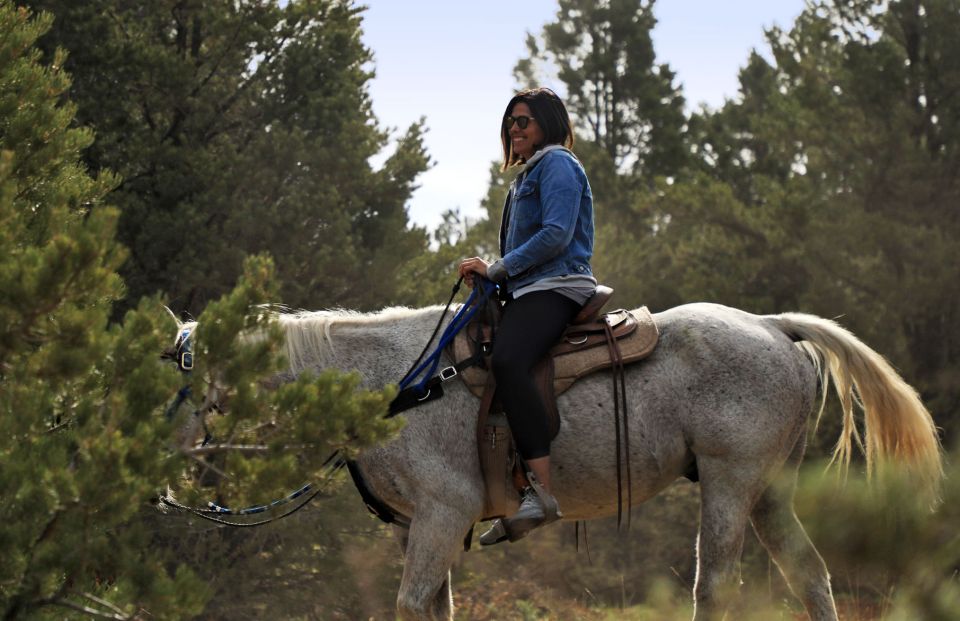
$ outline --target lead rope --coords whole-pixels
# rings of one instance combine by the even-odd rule
[[[313,483],[309,483],[284,497],[265,504],[255,505],[241,509],[230,509],[208,500],[206,508],[193,507],[180,503],[167,494],[161,494],[157,500],[158,504],[167,506],[181,511],[185,511],[204,519],[222,525],[243,528],[264,525],[292,515],[307,505],[323,491],[319,485],[316,490]],[[306,495],[313,492],[294,508],[282,514],[263,520],[252,522],[243,522],[224,519],[223,516],[242,517],[263,513],[267,513]],[[324,462],[322,466],[332,473],[342,468],[346,462],[338,458],[339,450],[332,452]]]
[[[323,490],[317,489],[300,504],[285,513],[263,520],[252,522],[236,522],[216,517],[211,514],[220,515],[248,515],[268,511],[301,495],[312,486],[308,484],[293,494],[278,501],[274,501],[268,505],[251,507],[247,509],[257,509],[257,511],[248,511],[244,514],[242,511],[232,512],[228,509],[209,503],[219,510],[197,508],[184,505],[165,495],[159,497],[159,503],[179,510],[188,512],[203,519],[222,525],[240,528],[261,526],[289,516],[298,511],[311,502]]]

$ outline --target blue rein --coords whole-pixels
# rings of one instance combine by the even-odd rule
[[[475,286],[464,305],[459,309],[443,333],[434,351],[419,365],[405,376],[399,383],[399,388],[403,390],[409,387],[417,377],[423,374],[422,379],[412,387],[416,392],[421,393],[426,389],[426,385],[434,376],[439,365],[440,358],[444,349],[463,328],[467,326],[478,311],[489,298],[498,291],[499,286],[482,277],[475,276]],[[444,375],[445,369],[441,373],[441,378],[446,379]]]

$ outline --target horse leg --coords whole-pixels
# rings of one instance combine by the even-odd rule
[[[757,465],[698,455],[701,490],[701,511],[699,533],[697,543],[697,571],[694,589],[695,608],[694,621],[723,619],[727,609],[738,594],[740,583],[739,566],[745,531],[751,507],[763,484],[760,471]]]
[[[793,470],[788,480],[768,487],[761,495],[751,513],[751,520],[756,534],[775,562],[795,595],[801,600],[812,621],[837,621],[838,617],[833,599],[827,567],[802,527],[793,509],[793,496],[796,484],[796,470],[803,453],[805,438],[801,435],[787,468],[792,465]]]
[[[403,575],[397,601],[398,612],[404,621],[453,621],[452,593],[450,586],[450,568],[466,533],[473,519],[461,510],[451,507],[435,504],[430,507],[419,510],[412,521],[406,541]]]
[[[452,597],[452,593],[450,585],[450,575],[448,570],[447,577],[438,590],[430,608],[440,619],[445,619],[450,613],[444,612],[446,608],[451,607]],[[394,534],[397,539],[402,555],[406,560],[406,554],[410,533],[410,529],[404,526],[394,525]]]

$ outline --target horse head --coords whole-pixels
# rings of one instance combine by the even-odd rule
[[[198,403],[193,394],[193,384],[189,381],[193,371],[195,354],[194,347],[196,330],[199,324],[195,321],[182,322],[167,308],[176,325],[177,331],[171,346],[163,350],[160,355],[161,360],[175,363],[186,381],[172,400],[166,411],[167,419],[183,418],[174,436],[174,445],[182,450],[192,448],[202,443],[206,436],[206,416],[213,411],[222,411],[224,405],[218,381],[208,381],[202,400]],[[182,412],[189,412],[185,416]]]

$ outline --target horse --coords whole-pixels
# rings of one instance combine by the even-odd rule
[[[647,500],[695,467],[699,477],[701,501],[694,597],[694,620],[722,618],[740,584],[739,565],[746,527],[750,523],[812,621],[838,620],[827,567],[793,511],[793,497],[811,418],[822,414],[831,379],[842,405],[842,427],[834,458],[848,464],[855,443],[863,445],[869,469],[888,462],[908,471],[933,499],[943,475],[942,452],[933,420],[916,393],[882,357],[837,323],[813,315],[794,313],[760,316],[716,304],[696,303],[653,314],[661,339],[651,356],[626,368],[630,496],[635,504]],[[407,411],[405,428],[390,442],[362,452],[355,462],[372,492],[393,509],[410,518],[409,525],[394,526],[405,558],[396,607],[403,620],[454,619],[450,568],[467,533],[483,515],[485,492],[476,444],[477,400],[460,381],[447,381],[443,397]],[[360,373],[364,387],[378,389],[398,381],[420,352],[437,321],[449,321],[453,313],[437,306],[419,309],[391,308],[374,313],[335,311],[278,313],[290,368],[286,378],[331,367]],[[618,508],[614,427],[609,373],[599,372],[582,379],[557,398],[562,422],[551,449],[552,488],[567,521],[611,516]],[[857,430],[854,404],[863,408],[863,440]]]

